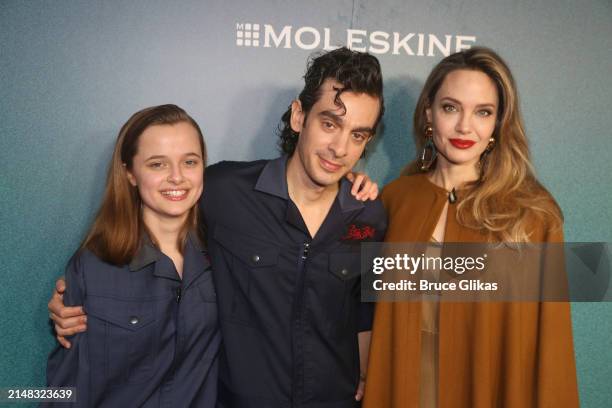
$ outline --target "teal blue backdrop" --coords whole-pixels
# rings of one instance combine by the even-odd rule
[[[83,236],[99,202],[107,164],[118,129],[131,113],[145,106],[171,102],[184,106],[203,126],[212,163],[223,159],[246,160],[276,156],[274,132],[281,114],[299,90],[307,56],[327,45],[347,44],[376,53],[383,65],[387,106],[384,129],[362,167],[380,184],[388,183],[415,154],[411,133],[411,112],[428,71],[446,54],[459,46],[486,45],[496,49],[509,63],[517,79],[534,161],[540,178],[559,202],[565,214],[567,241],[612,241],[612,182],[611,139],[612,3],[608,0],[473,0],[425,2],[412,0],[222,1],[27,1],[5,0],[0,3],[0,146],[1,264],[3,281],[0,297],[2,328],[0,355],[0,387],[43,385],[46,356],[55,343],[47,319],[46,304],[54,281]],[[612,398],[612,304],[572,304],[580,394],[583,407],[605,407]]]

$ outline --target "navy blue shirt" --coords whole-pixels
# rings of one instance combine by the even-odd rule
[[[218,356],[220,341],[217,314],[216,295],[206,254],[196,238],[189,234],[184,252],[183,279],[179,277],[172,261],[149,242],[144,244],[130,264],[119,267],[107,264],[87,250],[80,251],[71,259],[66,272],[67,289],[63,299],[66,305],[83,305],[88,317],[88,331],[73,336],[70,350],[59,346],[49,357],[47,372],[48,386],[76,386],[77,404],[58,404],[73,407],[215,407],[217,388]]]
[[[219,401],[223,407],[284,408],[288,407],[339,408],[356,406],[354,398],[359,379],[358,332],[371,329],[372,306],[360,303],[360,242],[382,240],[386,227],[386,216],[380,201],[361,203],[350,194],[351,183],[342,179],[337,197],[315,237],[311,237],[298,209],[289,197],[286,178],[286,156],[272,161],[240,162],[221,162],[208,168],[201,208],[207,225],[208,245],[218,297],[219,313],[224,344],[220,356],[220,380]]]

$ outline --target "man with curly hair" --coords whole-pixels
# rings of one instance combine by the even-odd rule
[[[310,61],[305,77],[305,87],[282,116],[279,144],[284,156],[276,159],[247,162],[221,162],[207,168],[205,188],[201,202],[214,278],[223,342],[219,367],[219,402],[221,407],[256,408],[322,407],[329,408],[356,407],[363,394],[363,380],[372,320],[372,305],[360,303],[360,242],[382,240],[386,229],[386,216],[380,201],[361,202],[351,194],[351,184],[345,177],[363,155],[367,144],[372,140],[384,110],[382,76],[378,59],[368,54],[340,48],[322,54]],[[57,293],[49,305],[53,315],[64,314]],[[61,328],[71,325],[56,317]],[[69,332],[57,329],[60,336]]]

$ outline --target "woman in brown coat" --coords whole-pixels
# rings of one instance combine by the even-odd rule
[[[389,215],[388,242],[562,242],[562,214],[555,201],[535,177],[531,163],[514,81],[508,68],[501,58],[489,49],[477,47],[447,57],[435,67],[425,83],[414,114],[414,129],[418,149],[423,149],[420,158],[406,169],[406,174],[386,186],[381,197]],[[464,408],[515,407],[575,407],[579,406],[573,347],[569,303],[535,302],[378,302],[376,311],[367,374],[364,408],[455,407]]]

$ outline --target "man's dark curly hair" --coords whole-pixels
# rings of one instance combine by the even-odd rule
[[[333,103],[345,110],[345,107],[340,97],[343,92],[348,91],[366,94],[380,99],[380,109],[378,117],[374,125],[375,130],[384,113],[383,84],[381,69],[377,58],[367,53],[353,51],[343,47],[319,55],[310,59],[305,76],[305,85],[298,98],[306,118],[313,105],[318,101],[321,95],[321,87],[326,79],[333,79],[341,85],[334,88],[337,92]],[[283,115],[279,127],[279,146],[282,152],[291,156],[295,150],[300,135],[291,128],[291,105],[288,109]]]

